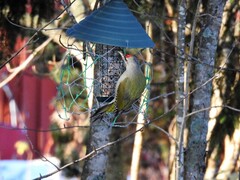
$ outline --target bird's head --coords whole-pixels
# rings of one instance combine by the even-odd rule
[[[119,53],[124,61],[127,68],[127,66],[138,66],[139,64],[139,63],[136,57],[132,55],[128,54],[125,56],[121,53],[123,52],[119,52]]]
[[[135,67],[139,67],[140,65],[139,66],[139,62],[137,58],[138,57],[128,54],[125,56],[125,60],[126,66]]]

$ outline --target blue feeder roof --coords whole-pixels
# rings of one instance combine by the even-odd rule
[[[88,41],[101,44],[130,48],[139,48],[154,47],[154,44],[141,25],[130,11],[125,3],[121,0],[112,0],[100,8],[95,11],[77,24],[73,25],[72,27],[67,30],[67,35],[70,36],[75,37],[76,39]]]

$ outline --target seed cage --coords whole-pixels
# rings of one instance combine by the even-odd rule
[[[119,47],[110,46],[106,45],[98,44],[96,46],[96,53],[98,57],[98,60],[95,65],[94,75],[95,79],[94,88],[94,94],[98,101],[99,102],[109,102],[113,100],[114,96],[116,83],[119,78],[124,71],[125,69],[124,62],[122,58],[118,52],[121,51],[123,54],[123,49]]]

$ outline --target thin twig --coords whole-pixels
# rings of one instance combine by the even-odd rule
[[[210,109],[217,108],[221,108],[219,107],[223,108],[227,108],[234,111],[239,112],[240,112],[240,109],[235,108],[228,105],[214,105],[216,106],[212,106],[200,109],[190,113],[185,116],[188,117],[189,117],[193,115],[201,112],[206,111]]]
[[[152,98],[148,100],[149,102],[154,101],[160,98],[166,98],[171,95],[175,94],[175,91],[170,92],[165,94],[162,94],[153,98]]]
[[[179,153],[180,154],[176,155],[180,157],[183,156],[183,149],[184,143],[183,139],[184,137],[184,133],[186,121],[187,120],[186,115],[189,109],[189,96],[184,98],[183,103],[184,103],[183,116],[180,128],[179,137],[178,147]],[[197,20],[198,15],[200,11],[201,0],[198,0],[197,8],[196,9],[196,13],[193,22],[193,26],[191,32],[192,32],[191,35],[190,47],[189,54],[188,58],[193,56],[194,45],[195,39],[195,35]],[[189,90],[189,85],[191,69],[192,62],[191,61],[187,61],[187,69],[185,73],[184,91],[184,94],[188,94]],[[181,159],[183,158],[178,158]],[[183,163],[185,162],[180,162]]]
[[[72,165],[74,164],[90,158],[96,155],[97,155],[98,152],[101,151],[106,148],[110,146],[112,146],[125,140],[129,138],[135,134],[136,133],[143,130],[148,124],[145,125],[139,129],[125,136],[114,141],[108,143],[100,147],[93,150],[82,158],[79,159],[65,165],[61,167],[57,168],[58,169],[48,174],[42,176],[42,174],[40,177],[33,179],[36,180],[40,180],[51,176]]]
[[[1,88],[13,79],[17,74],[23,70],[28,67],[28,66],[32,61],[39,51],[40,51],[49,44],[49,43],[52,39],[53,38],[48,38],[47,40],[35,49],[23,63],[16,68],[14,70],[11,74],[0,83],[0,88]]]
[[[73,0],[70,4],[63,9],[56,17],[52,19],[46,24],[42,27],[37,30],[34,34],[34,35],[30,37],[26,44],[23,46],[16,52],[7,60],[0,65],[0,69],[1,69],[8,63],[12,61],[14,57],[15,57],[25,48],[31,43],[38,34],[40,32],[46,27],[52,23],[62,15],[66,10],[68,8],[77,0]]]
[[[176,145],[178,143],[177,139],[173,137],[173,136],[163,129],[154,124],[150,123],[149,126],[153,126],[154,127],[162,132],[170,138],[175,141]]]
[[[60,1],[62,5],[64,8],[65,10],[66,8],[66,11],[73,22],[75,25],[77,22],[75,18],[69,9],[67,4],[66,4],[65,0],[62,0]]]

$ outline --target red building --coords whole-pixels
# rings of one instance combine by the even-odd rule
[[[25,70],[19,74],[8,84],[1,89],[0,90],[0,159],[8,159],[17,158],[21,159],[28,158],[28,159],[40,157],[41,154],[50,153],[53,142],[52,141],[50,132],[41,132],[39,131],[49,129],[50,123],[50,116],[53,112],[54,108],[51,102],[56,95],[56,85],[53,81],[46,77],[39,77],[33,73],[30,66],[27,70]],[[28,57],[25,49],[13,62],[14,66],[17,66]],[[16,43],[15,49],[17,49],[26,41],[24,40],[18,39]],[[7,70],[4,68],[0,70],[0,80],[6,75]]]

